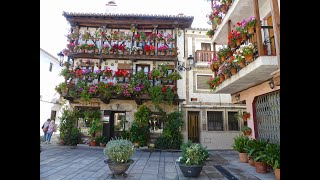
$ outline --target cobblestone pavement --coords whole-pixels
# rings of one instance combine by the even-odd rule
[[[232,150],[210,151],[210,156],[199,177],[197,178],[188,178],[184,177],[179,167],[175,162],[180,155],[180,152],[154,151],[150,151],[141,149],[137,149],[133,157],[134,162],[127,171],[127,177],[121,176],[116,176],[115,179],[154,180],[169,180],[192,179],[208,180],[206,179],[219,180],[274,180],[276,179],[272,170],[267,173],[263,174],[255,172],[255,168],[247,163],[240,163],[238,153]],[[42,143],[42,151],[40,154],[40,179],[45,180],[57,180],[62,179],[83,180],[81,179],[93,180],[112,179],[112,174],[108,167],[108,165],[103,162],[105,158],[102,147],[91,147],[84,145],[77,146],[74,150],[71,146],[60,146],[53,142],[52,144],[46,144]]]

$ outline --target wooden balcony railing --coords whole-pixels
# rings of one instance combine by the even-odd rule
[[[213,59],[214,55],[214,51],[207,51],[201,50],[197,50],[195,53],[195,58],[196,62],[205,62],[205,63],[209,62]]]

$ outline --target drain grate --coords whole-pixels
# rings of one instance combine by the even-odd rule
[[[219,165],[213,165],[221,174],[229,180],[238,180],[238,178],[237,178],[231,174],[231,173],[221,166]]]

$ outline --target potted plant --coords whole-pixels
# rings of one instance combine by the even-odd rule
[[[207,31],[206,35],[210,38],[212,38],[212,37],[214,34],[215,33],[213,29],[211,29]]]
[[[241,130],[245,136],[247,136],[251,135],[252,131],[252,129],[246,125],[244,125],[241,129]]]
[[[252,43],[247,44],[249,45],[241,45],[240,48],[240,53],[242,50],[242,55],[244,56],[246,61],[249,62],[251,62],[253,59],[254,47]]]
[[[253,16],[251,16],[247,21],[245,20],[242,21],[242,26],[246,29],[247,29],[248,34],[254,34],[255,27],[256,23],[257,22],[255,17]]]
[[[173,72],[168,75],[168,80],[178,80],[182,79],[182,76],[180,75],[181,74],[176,71]]]
[[[103,136],[98,136],[100,137],[96,137],[96,143],[100,145],[100,147],[105,147],[107,142],[108,142],[108,141],[107,137]]]
[[[249,141],[249,138],[247,136],[239,135],[234,138],[234,140],[233,149],[239,152],[239,154],[240,162],[247,163],[248,161],[248,154],[245,149],[245,148]]]
[[[126,172],[130,165],[135,161],[131,159],[131,158],[134,152],[134,150],[132,142],[126,139],[118,138],[109,141],[103,151],[105,156],[109,159],[104,159],[104,163],[106,163],[113,174],[113,178],[117,175],[122,175],[126,176],[125,172]]]
[[[275,175],[277,180],[280,180],[280,145],[278,144],[269,143],[268,145],[267,143],[265,150],[267,155],[267,159],[266,163],[271,166],[273,167]]]
[[[254,165],[256,168],[256,172],[266,172],[266,164],[262,162],[260,162],[264,159],[265,161],[265,157],[263,152],[266,147],[266,145],[269,143],[265,140],[259,139],[260,140],[255,139],[251,139],[247,144],[244,149],[248,153],[248,157],[249,157],[254,160]],[[257,158],[258,157],[260,158]]]
[[[204,165],[205,165],[205,160],[208,158],[209,154],[206,148],[201,145],[202,144],[195,143],[191,143],[191,140],[187,142],[182,144],[181,147],[182,152],[181,153],[181,157],[176,161],[180,168],[180,169],[185,177],[198,177],[200,174]]]

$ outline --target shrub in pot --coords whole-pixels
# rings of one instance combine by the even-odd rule
[[[273,167],[275,175],[277,180],[280,180],[280,145],[278,144],[273,144],[271,143],[266,145],[265,151],[267,155],[267,164]]]
[[[114,176],[115,175],[126,175],[125,173],[129,167],[134,161],[131,158],[134,152],[134,150],[132,142],[126,139],[118,138],[114,139],[111,139],[107,144],[103,151],[106,156],[109,158],[103,161],[107,164],[108,164],[109,168],[113,174],[113,178]]]
[[[202,168],[205,164],[205,160],[208,158],[209,154],[206,148],[202,146],[203,145],[197,143],[193,143],[190,141],[187,142],[182,144],[181,147],[182,153],[181,151],[181,156],[177,161],[178,166],[179,164],[180,169],[185,177],[197,177],[201,174]]]
[[[250,140],[247,136],[241,135],[239,135],[234,138],[234,140],[233,149],[239,152],[239,157],[241,162],[246,163],[248,162],[248,154],[245,149],[246,146]]]

